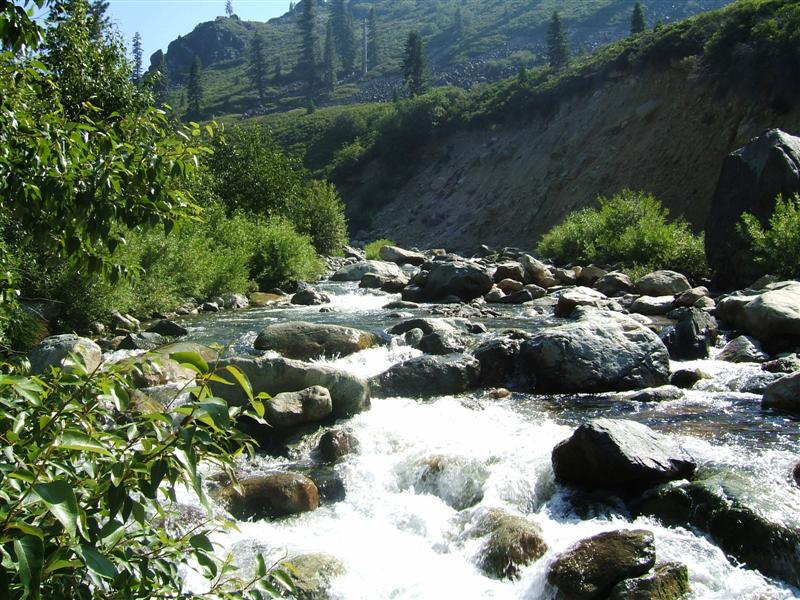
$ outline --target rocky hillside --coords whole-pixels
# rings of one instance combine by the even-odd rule
[[[575,209],[591,204],[598,195],[610,195],[626,187],[655,193],[675,216],[684,215],[698,231],[704,227],[724,156],[768,128],[779,127],[791,133],[800,132],[800,104],[795,86],[787,91],[781,69],[771,69],[763,65],[781,63],[776,54],[763,64],[759,42],[745,43],[741,39],[730,43],[736,52],[726,52],[726,67],[715,66],[703,52],[682,51],[660,64],[638,65],[631,60],[597,76],[545,103],[538,100],[509,120],[503,112],[440,136],[426,146],[410,176],[395,177],[392,189],[379,185],[397,171],[390,160],[370,160],[340,186],[356,219],[366,204],[378,207],[367,226],[355,234],[362,241],[386,237],[405,245],[436,246],[472,251],[480,243],[529,247],[547,230]],[[722,31],[725,18],[716,25]],[[774,7],[791,3],[772,2]],[[710,29],[704,35],[715,36]]]

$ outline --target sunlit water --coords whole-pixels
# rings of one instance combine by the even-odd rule
[[[346,574],[332,581],[332,597],[346,599],[534,599],[554,597],[546,582],[547,568],[556,555],[579,540],[604,530],[645,527],[655,533],[658,561],[674,560],[688,565],[693,599],[783,599],[799,597],[800,592],[733,563],[711,542],[700,534],[683,528],[667,528],[650,519],[629,520],[622,508],[573,506],[569,490],[555,484],[550,459],[552,448],[581,422],[601,415],[638,420],[674,437],[695,457],[702,473],[729,472],[745,479],[759,509],[768,517],[795,526],[800,525],[800,490],[788,481],[792,466],[799,460],[800,422],[760,410],[760,396],[740,392],[743,380],[761,372],[756,365],[736,365],[710,360],[674,366],[699,368],[709,377],[680,399],[654,404],[633,403],[616,396],[545,397],[516,394],[504,400],[492,400],[483,393],[421,401],[399,398],[374,400],[371,410],[341,423],[360,441],[360,450],[335,467],[346,485],[346,500],[285,520],[238,523],[239,531],[218,536],[216,541],[246,568],[257,551],[276,561],[291,555],[319,552],[336,556],[346,566]],[[222,343],[237,352],[252,352],[252,342],[260,327],[282,320],[309,320],[383,331],[395,323],[381,307],[397,297],[360,291],[352,284],[327,284],[335,312],[319,313],[319,307],[256,309],[187,319],[192,340]],[[475,567],[484,540],[471,534],[483,514],[494,506],[528,517],[540,525],[550,549],[542,559],[522,570],[520,579],[512,582],[487,578]],[[369,378],[420,352],[395,343],[326,362]],[[310,448],[299,448],[289,460],[260,457],[241,466],[249,474],[286,468],[287,463],[309,458]],[[505,307],[503,317],[485,322],[490,328],[531,327],[525,309]],[[432,458],[441,467],[435,478],[421,477]],[[188,574],[189,586],[200,585]]]

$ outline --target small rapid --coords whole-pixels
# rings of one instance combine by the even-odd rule
[[[792,465],[798,461],[799,420],[762,412],[758,395],[743,391],[745,381],[759,374],[759,367],[704,360],[678,364],[673,367],[701,369],[707,378],[679,399],[653,403],[630,401],[622,394],[551,397],[517,393],[495,400],[485,391],[421,401],[404,398],[373,399],[371,409],[341,423],[359,442],[359,448],[334,467],[347,493],[342,501],[325,504],[315,511],[275,521],[238,522],[236,530],[217,535],[214,541],[247,571],[258,551],[273,562],[309,553],[333,555],[343,563],[344,573],[331,581],[330,597],[350,600],[399,599],[544,599],[556,597],[545,578],[554,557],[580,540],[606,530],[646,528],[655,534],[658,561],[676,561],[688,566],[691,598],[781,600],[798,597],[800,591],[731,561],[704,533],[683,527],[666,527],[653,518],[634,518],[607,497],[580,496],[555,482],[551,461],[552,448],[571,434],[576,425],[599,416],[637,420],[676,439],[692,454],[704,471],[733,474],[766,518],[797,527],[800,523],[800,489],[787,481]],[[384,331],[398,320],[381,307],[398,297],[359,290],[352,284],[328,284],[323,289],[333,297],[324,314],[316,307],[261,308],[185,319],[192,341],[220,343],[232,352],[251,352],[256,332],[271,322],[304,320]],[[549,548],[543,558],[522,569],[516,581],[488,578],[477,566],[485,539],[477,529],[482,517],[493,507],[531,519],[541,527]],[[345,357],[321,361],[367,378],[421,353],[395,342]],[[243,475],[282,471],[299,462],[311,462],[315,439],[298,442],[284,458],[261,456],[240,461]],[[503,307],[501,316],[483,321],[492,333],[510,325],[526,329],[526,308]]]

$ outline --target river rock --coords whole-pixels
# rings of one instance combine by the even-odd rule
[[[331,299],[329,295],[310,286],[306,286],[306,287],[296,292],[291,299],[291,304],[302,306],[317,306],[330,303]]]
[[[167,319],[161,319],[152,324],[148,327],[147,332],[158,334],[162,336],[179,337],[186,335],[188,331],[186,328],[171,320]]]
[[[592,264],[588,265],[588,266],[580,268],[577,274],[577,283],[582,286],[592,286],[600,279],[606,275],[608,271],[602,268]]]
[[[686,291],[676,297],[674,302],[676,307],[689,307],[696,306],[698,302],[704,299],[709,299],[709,290],[703,286],[699,286]]]
[[[558,283],[549,267],[540,261],[527,254],[521,257],[520,262],[523,267],[525,276],[524,282],[528,284],[535,284],[545,289],[557,285]]]
[[[71,334],[64,334],[45,338],[38,346],[31,351],[28,357],[31,367],[31,374],[41,374],[51,366],[58,368],[64,366],[64,361],[72,354],[79,356],[89,374],[94,371],[100,366],[102,358],[102,352],[99,346],[90,339]]]
[[[762,400],[762,408],[771,408],[790,413],[800,415],[800,372],[782,377],[767,387]]]
[[[420,398],[445,395],[459,394],[476,387],[480,374],[480,364],[474,357],[457,354],[440,356],[427,355],[411,359],[402,363],[395,365],[383,373],[369,380],[374,397],[402,396]]]
[[[594,284],[595,288],[604,295],[610,297],[628,293],[633,290],[633,285],[629,277],[625,273],[615,271],[606,274],[598,279]]]
[[[326,388],[319,386],[313,386],[296,392],[285,392],[277,394],[265,402],[265,418],[270,426],[277,428],[290,428],[301,424],[323,420],[331,414],[333,407],[330,393]]]
[[[429,272],[423,291],[424,297],[431,301],[437,301],[450,296],[454,296],[463,301],[467,302],[485,295],[493,286],[493,279],[486,270],[477,264],[461,261],[439,262],[433,264]]]
[[[771,129],[725,158],[714,195],[705,229],[706,252],[709,264],[716,273],[719,284],[726,286],[745,285],[764,273],[764,269],[755,263],[748,241],[741,236],[737,228],[745,211],[752,214],[764,225],[775,209],[775,199],[781,194],[788,198],[800,191],[800,139],[777,129]]]
[[[271,324],[258,334],[253,346],[258,350],[273,350],[288,358],[304,360],[324,356],[346,356],[371,347],[377,343],[377,337],[371,333],[343,326],[296,321]]]
[[[747,362],[764,362],[768,357],[762,350],[760,342],[754,338],[745,335],[739,336],[728,342],[716,357],[719,360],[736,363]]]
[[[525,277],[525,271],[523,266],[518,262],[505,262],[497,265],[493,278],[496,283],[499,283],[504,280],[508,280],[515,281],[519,283],[524,283]]]
[[[430,494],[440,499],[451,508],[459,511],[474,506],[483,499],[483,487],[489,477],[489,473],[484,461],[457,456],[435,455],[426,458],[418,463],[412,475],[414,492],[418,494]]]
[[[368,408],[370,395],[367,382],[362,378],[332,366],[306,363],[281,358],[271,359],[264,357],[248,357],[243,356],[223,359],[217,362],[217,369],[224,374],[224,368],[230,365],[238,368],[246,375],[251,384],[254,394],[265,392],[272,395],[284,392],[294,392],[318,385],[327,389],[331,397],[334,417],[340,418],[352,416]],[[240,406],[247,402],[246,393],[237,386],[216,384],[212,382],[211,387],[214,394],[228,401],[231,405]]]
[[[504,291],[495,285],[484,297],[484,300],[488,303],[500,303],[504,299],[506,295]]]
[[[669,562],[656,565],[653,571],[637,578],[626,579],[613,586],[607,600],[678,600],[689,594],[690,590],[688,578],[688,570],[686,566],[679,563]]]
[[[449,320],[438,318],[414,318],[398,323],[388,330],[388,333],[392,335],[401,335],[413,329],[420,329],[425,336],[434,333],[440,333],[444,334],[451,333],[457,333],[459,330],[454,323]]]
[[[281,472],[240,480],[241,493],[232,487],[224,487],[215,494],[217,498],[236,519],[243,520],[274,518],[311,511],[319,508],[319,492],[312,480],[300,474]]]
[[[111,329],[116,332],[129,332],[131,333],[139,331],[141,326],[140,321],[130,315],[126,314],[124,315],[117,311],[112,311],[110,319],[111,325]]]
[[[582,306],[601,307],[608,298],[602,293],[589,287],[579,286],[574,288],[565,290],[558,295],[558,300],[554,314],[558,317],[569,317],[578,306]]]
[[[413,310],[419,308],[419,304],[413,302],[409,302],[400,300],[391,302],[381,307],[386,310]]]
[[[766,362],[761,365],[762,369],[768,372],[776,373],[791,374],[800,371],[800,358],[795,353],[790,355],[784,356]]]
[[[294,596],[299,600],[332,600],[333,596],[329,592],[332,580],[345,574],[344,564],[334,556],[316,553],[295,556],[285,561],[292,567],[288,571],[296,590]]]
[[[317,446],[317,450],[322,460],[326,462],[333,463],[337,462],[346,456],[356,451],[359,445],[356,437],[346,431],[339,429],[333,429],[325,432],[321,437]]]
[[[379,256],[381,260],[401,265],[405,264],[409,264],[417,266],[421,265],[426,262],[426,257],[422,253],[406,250],[402,248],[394,246],[382,246],[379,251]]]
[[[134,386],[138,389],[152,388],[173,383],[190,383],[196,378],[196,372],[183,366],[169,357],[169,353],[163,352],[163,347],[151,352],[121,360],[118,365],[128,371]]]
[[[706,377],[700,369],[678,369],[670,377],[670,384],[679,388],[686,389],[691,388],[699,381]]]
[[[620,530],[601,533],[581,541],[555,559],[547,575],[548,581],[558,589],[562,597],[578,600],[600,598],[605,598],[615,585],[624,580],[644,575],[654,567],[656,555],[654,536],[649,530]]]
[[[792,472],[792,476],[796,485],[800,488],[800,462],[798,462],[794,467]]]
[[[466,343],[462,337],[453,333],[433,332],[422,337],[419,341],[416,347],[420,350],[427,354],[443,355],[447,354],[464,352],[466,348]]]
[[[629,420],[600,418],[579,426],[570,438],[559,443],[552,452],[552,462],[557,481],[589,488],[612,488],[635,489],[670,480],[691,477],[697,465],[683,449],[645,425]]]
[[[657,335],[630,318],[614,313],[580,307],[573,311],[578,320],[535,332],[522,346],[521,358],[524,372],[535,377],[537,390],[552,393],[559,393],[619,391],[659,386],[667,383],[670,371],[668,351]]]
[[[403,340],[404,344],[413,348],[417,348],[417,347],[425,335],[421,329],[417,328],[414,328],[407,331],[403,334]]]
[[[765,344],[783,338],[800,339],[800,281],[785,281],[768,285],[765,290],[758,292],[740,292],[726,297],[719,302],[716,311],[717,317],[729,323]]]
[[[672,295],[655,297],[645,295],[637,298],[630,306],[630,312],[651,316],[656,316],[665,315],[673,309],[674,299]]]
[[[153,350],[168,343],[165,337],[157,333],[149,332],[143,332],[141,333],[131,333],[125,336],[117,348],[124,350]]]
[[[659,387],[641,390],[629,393],[624,396],[625,399],[630,401],[647,403],[668,401],[682,399],[685,394],[680,388],[674,385],[668,385]]]
[[[686,292],[692,288],[685,276],[674,271],[666,270],[660,270],[648,274],[639,279],[636,283],[635,288],[637,292],[642,295],[655,296],[673,296]]]
[[[576,273],[573,269],[551,268],[552,273],[558,282],[562,285],[568,286],[572,286],[577,284],[577,277]]]
[[[786,516],[795,515],[793,525],[777,523],[765,517],[755,505],[762,495],[760,489],[749,489],[747,482],[731,472],[690,483],[676,483],[666,484],[647,492],[634,508],[635,515],[655,516],[669,525],[694,527],[707,533],[725,553],[768,576],[780,579],[795,586],[800,585],[800,530],[796,513],[796,507],[787,502],[781,507],[770,506],[769,500],[765,507],[773,512],[777,509],[783,509]]]
[[[244,309],[249,307],[249,301],[247,297],[239,293],[226,293],[221,296],[223,307],[230,310],[237,310]]]
[[[333,281],[361,281],[365,274],[369,273],[389,278],[394,277],[403,277],[404,273],[398,265],[389,262],[370,260],[357,262],[343,267],[334,273],[330,278]]]
[[[502,385],[506,386],[514,384],[519,376],[520,340],[508,338],[498,338],[483,343],[473,351],[473,356],[480,362],[480,382],[483,387]]]
[[[492,577],[514,579],[519,577],[520,567],[526,566],[540,559],[548,550],[541,528],[531,520],[510,514],[500,509],[491,509],[483,517],[473,533],[482,536],[488,534],[488,538],[480,550],[479,566],[483,572]]]
[[[704,311],[694,308],[678,308],[667,315],[676,321],[673,325],[663,328],[659,336],[666,346],[672,359],[677,360],[694,360],[708,357],[709,349],[715,345],[719,332],[719,328],[715,319]]]
[[[218,303],[212,301],[208,301],[203,303],[199,306],[199,310],[203,312],[213,312],[215,313],[220,311],[222,309]]]
[[[267,307],[290,300],[286,295],[264,292],[252,292],[248,299],[251,306],[256,307]]]
[[[497,283],[497,287],[505,294],[510,294],[521,291],[524,287],[524,284],[520,281],[506,278],[502,280]]]

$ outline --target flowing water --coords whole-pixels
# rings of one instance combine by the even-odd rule
[[[709,360],[680,365],[698,367],[710,376],[682,399],[652,404],[633,403],[617,396],[548,397],[518,394],[502,400],[490,399],[485,392],[420,401],[403,398],[373,400],[372,409],[342,423],[360,441],[360,449],[335,467],[346,486],[346,500],[285,520],[238,523],[239,531],[222,535],[216,540],[246,568],[257,551],[274,560],[305,553],[328,553],[343,561],[347,573],[332,581],[332,597],[346,599],[533,599],[554,597],[546,582],[547,569],[554,557],[577,541],[602,531],[624,528],[647,528],[655,534],[658,560],[674,560],[688,565],[693,598],[781,599],[798,597],[799,591],[736,564],[701,533],[683,528],[668,528],[644,517],[634,520],[604,502],[580,501],[555,483],[550,461],[552,447],[570,435],[577,424],[600,415],[638,420],[677,439],[696,458],[701,471],[733,473],[744,479],[758,508],[773,519],[797,526],[800,521],[800,490],[790,480],[791,467],[799,461],[800,420],[760,410],[760,396],[741,392],[743,382],[761,372],[757,365],[735,365]],[[251,352],[256,332],[271,322],[302,319],[382,331],[398,321],[380,307],[398,297],[358,290],[354,284],[323,284],[323,289],[333,296],[334,312],[320,313],[319,307],[254,309],[186,319],[191,340],[220,343],[237,353]],[[494,506],[528,517],[540,525],[550,549],[542,559],[522,570],[518,581],[500,581],[484,576],[476,566],[483,540],[472,533],[483,514]],[[382,372],[392,365],[420,353],[405,346],[393,344],[326,362],[366,377]],[[259,457],[242,465],[245,474],[272,471],[309,459],[313,444],[299,445],[288,458]],[[502,307],[503,317],[483,321],[492,331],[512,326],[526,330],[535,322],[535,314],[524,307]],[[436,478],[422,477],[432,459],[440,466]]]

